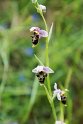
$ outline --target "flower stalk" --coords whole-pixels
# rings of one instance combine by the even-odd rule
[[[45,85],[43,85],[46,93],[47,97],[52,109],[54,119],[56,120],[56,114],[54,105],[53,100],[48,91],[48,90]]]
[[[56,120],[56,114],[53,100],[52,100],[52,93],[50,83],[50,78],[48,74],[47,79],[48,90],[45,86],[44,84],[44,86],[47,96],[50,104],[52,109],[54,119]],[[48,47],[48,42],[49,44],[48,39],[48,37],[46,37],[46,66],[50,67],[49,66],[49,58]],[[48,29],[46,21],[42,12],[43,11],[38,11],[40,14],[43,20],[45,27],[45,29],[48,33]],[[37,4],[37,8],[39,6],[38,2]],[[51,98],[50,100],[50,97],[51,97]],[[51,100],[51,102],[49,101]],[[48,95],[48,94],[49,94],[50,95]],[[48,96],[51,96],[49,97]]]
[[[35,46],[39,43],[39,39],[43,37],[46,37],[46,41],[45,54],[45,59],[46,57],[45,65],[47,66],[44,66],[37,56],[35,56],[38,61],[39,61],[40,65],[33,69],[32,72],[35,73],[38,79],[41,86],[44,87],[48,100],[52,109],[53,116],[56,124],[65,124],[64,121],[64,106],[62,105],[66,105],[66,98],[67,98],[65,94],[66,89],[68,88],[68,84],[69,84],[67,80],[66,87],[65,91],[62,90],[57,88],[57,84],[55,82],[54,88],[54,92],[52,96],[52,93],[50,81],[49,73],[53,73],[53,70],[49,68],[49,41],[52,34],[53,23],[52,23],[49,33],[48,32],[48,28],[47,23],[44,17],[43,12],[46,12],[46,7],[42,5],[39,5],[37,1],[37,0],[34,1],[36,2],[33,2],[34,6],[35,7],[37,11],[40,15],[41,16],[45,26],[45,30],[43,30],[38,27],[34,27],[30,28],[30,31],[34,34],[30,37],[32,37],[32,42],[33,46]],[[56,96],[57,98],[60,102],[60,121],[57,121],[56,118],[56,113],[54,103],[54,99]],[[47,78],[47,88],[46,85],[44,83],[46,78]]]

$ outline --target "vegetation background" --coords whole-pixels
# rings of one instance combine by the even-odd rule
[[[31,1],[32,0],[0,0],[0,124],[25,124],[23,123],[30,124],[53,124],[54,120],[52,115],[51,108],[49,104],[44,90],[39,84],[35,76],[32,72],[32,69],[38,65],[38,61],[35,59],[34,54],[38,56],[43,63],[45,62],[45,54],[44,50],[45,46],[45,39],[42,38],[37,46],[33,50],[32,43],[29,30],[31,26],[38,26],[44,29],[44,25],[42,19],[39,14],[38,15]],[[83,0],[38,0],[39,3],[45,5],[47,8],[47,12],[44,14],[49,28],[49,30],[52,23],[54,23],[52,36],[49,45],[49,49],[50,67],[56,72],[50,76],[51,80],[51,86],[53,91],[53,86],[56,81],[60,85],[65,86],[66,82],[69,81],[69,99],[68,103],[69,107],[65,111],[65,118],[70,119],[72,124],[82,124],[83,120],[83,89],[82,91],[83,85]],[[57,115],[59,112],[59,101],[55,100]]]

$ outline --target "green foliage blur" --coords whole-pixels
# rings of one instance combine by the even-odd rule
[[[31,1],[32,0],[0,0],[0,124],[53,124],[54,122],[52,115],[51,108],[47,99],[44,89],[40,86],[38,80],[34,77],[36,76],[32,73],[32,69],[36,67],[39,63],[34,56],[35,53],[44,64],[45,62],[45,38],[40,39],[39,44],[34,48],[32,48],[32,42],[31,35],[29,29],[34,26],[40,27],[44,30],[44,24],[41,17],[36,11]],[[51,87],[53,91],[53,86],[55,82],[65,87],[70,71],[72,72],[69,83],[69,108],[67,109],[69,114],[67,118],[70,118],[72,124],[82,124],[83,120],[83,89],[82,91],[83,85],[83,0],[39,0],[38,2],[46,6],[47,7],[47,11],[44,15],[46,19],[48,26],[49,30],[53,21],[53,31],[50,43],[49,44],[49,49],[50,67],[56,72],[50,75],[51,81]],[[55,100],[57,115],[59,112],[59,105],[58,107],[59,101]],[[67,113],[65,109],[65,118]]]

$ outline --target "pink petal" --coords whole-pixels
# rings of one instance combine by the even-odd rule
[[[31,71],[34,73],[38,73],[42,71],[43,71],[43,66],[37,66],[36,68]]]
[[[57,94],[57,98],[60,102],[61,101],[61,97],[59,93]]]
[[[44,72],[49,73],[54,73],[54,72],[51,68],[47,67],[44,67],[43,70]]]
[[[54,87],[54,89],[57,90],[57,84],[55,82]]]
[[[48,32],[44,30],[40,30],[39,33],[40,33],[39,35],[40,39],[42,37],[48,37]]]
[[[30,30],[30,32],[35,31],[36,31],[40,32],[40,28],[38,27],[31,27]]]
[[[42,11],[46,12],[46,6],[42,5],[39,5],[39,7]]]

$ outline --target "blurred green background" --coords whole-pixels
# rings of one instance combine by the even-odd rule
[[[37,80],[31,70],[36,67],[39,63],[34,56],[35,53],[44,64],[45,62],[45,38],[40,39],[39,44],[33,50],[32,46],[31,35],[29,31],[30,27],[38,26],[44,29],[44,24],[41,17],[36,11],[30,0],[0,0],[0,124],[53,124],[54,122],[50,106],[48,101],[44,90],[39,84]],[[51,81],[51,87],[53,91],[53,86],[56,81],[60,85],[66,86],[65,85],[67,81],[69,76],[69,99],[68,103],[69,105],[65,111],[65,119],[70,119],[71,124],[82,124],[83,120],[83,89],[82,91],[83,85],[83,0],[39,0],[38,2],[46,6],[48,11],[44,14],[48,25],[49,30],[52,23],[54,23],[52,36],[49,44],[49,48],[50,66],[56,73],[50,75]],[[59,101],[55,100],[57,115],[59,114]]]

